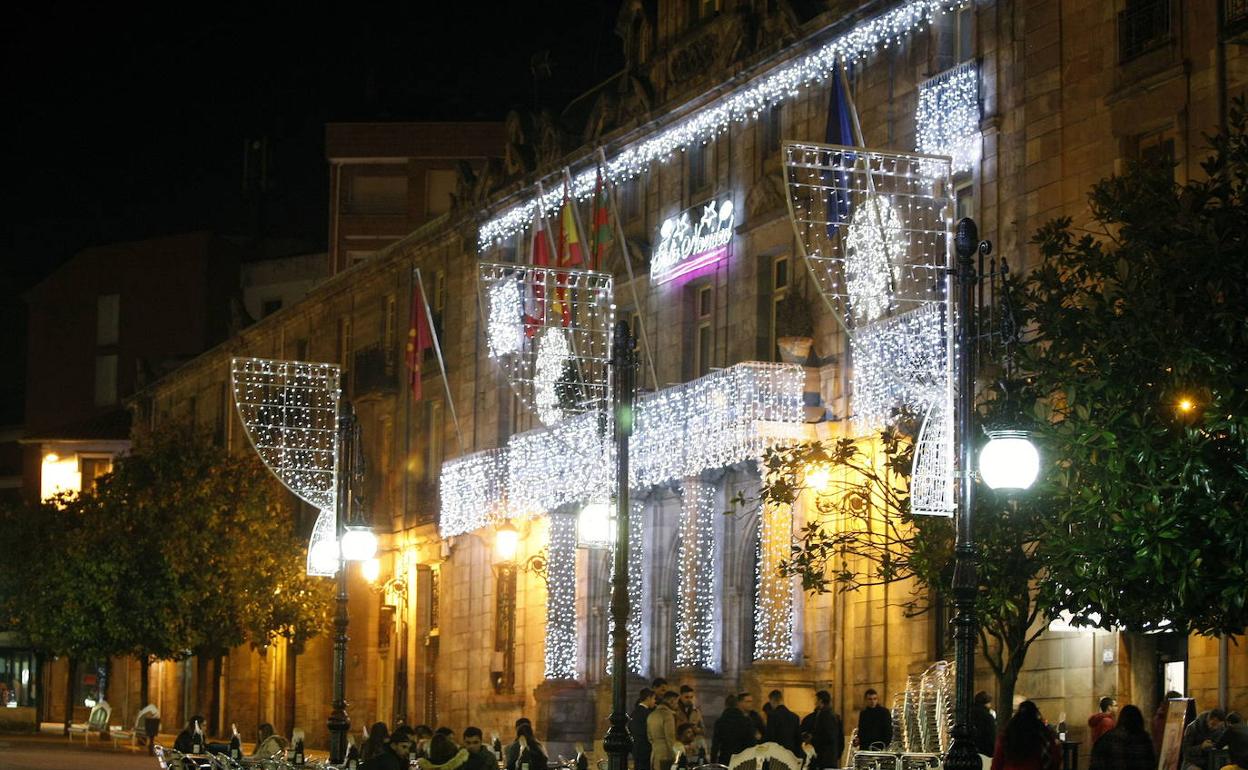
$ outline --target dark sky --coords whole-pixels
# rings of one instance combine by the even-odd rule
[[[564,1],[535,3],[408,2],[394,3],[277,4],[166,3],[127,11],[117,4],[21,3],[7,13],[4,53],[4,225],[0,230],[0,324],[7,361],[20,323],[15,310],[20,293],[84,246],[202,228],[238,233],[247,220],[241,194],[243,144],[247,138],[267,137],[271,148],[273,188],[266,205],[268,235],[306,239],[323,248],[327,203],[323,135],[326,121],[375,120],[501,120],[510,108],[535,104],[530,62],[533,53],[549,49],[554,76],[540,85],[539,103],[555,109],[620,69],[622,58],[613,30],[619,2]]]

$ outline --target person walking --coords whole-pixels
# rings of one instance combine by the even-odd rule
[[[1094,739],[1089,766],[1089,770],[1156,770],[1156,757],[1143,715],[1139,708],[1133,705],[1127,705],[1121,709],[1113,728]]]
[[[678,693],[673,690],[667,690],[656,708],[647,717],[647,734],[651,749],[651,757],[650,764],[651,770],[669,770],[675,758],[675,751],[678,738],[676,730]]]
[[[1101,698],[1099,702],[1099,711],[1089,717],[1088,721],[1090,745],[1094,747],[1099,738],[1114,728],[1117,709],[1116,701],[1111,697],[1106,696]]]
[[[860,711],[855,745],[865,751],[885,751],[891,743],[893,729],[892,716],[889,710],[880,705],[877,690],[870,688],[864,692],[864,708]]]
[[[740,709],[736,695],[726,695],[725,700],[725,707],[716,721],[713,730],[711,753],[713,762],[727,766],[732,756],[755,744],[751,737],[754,727],[747,715]]]
[[[815,753],[814,770],[839,767],[844,748],[844,731],[842,722],[832,709],[830,693],[826,690],[819,690],[816,694],[816,709],[803,720],[802,727],[803,739],[810,744]]]
[[[632,753],[634,764],[634,770],[650,770],[651,745],[649,741],[647,729],[647,718],[656,707],[654,690],[647,688],[642,688],[637,701],[630,716],[628,728],[632,738]]]
[[[778,744],[789,750],[801,760],[804,756],[801,746],[800,727],[800,718],[783,704],[783,691],[776,689],[769,692],[768,699],[767,740]]]
[[[985,691],[979,691],[974,697],[971,709],[971,724],[978,754],[990,757],[994,754],[997,736],[996,714],[991,710],[991,696]]]
[[[1020,704],[996,743],[990,770],[1058,770],[1062,765],[1062,750],[1055,736],[1045,723],[1038,708],[1034,702],[1027,700]]]

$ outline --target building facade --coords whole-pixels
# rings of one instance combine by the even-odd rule
[[[946,623],[939,613],[907,618],[900,604],[914,588],[900,583],[845,594],[806,596],[770,569],[805,514],[732,504],[757,494],[761,448],[776,440],[850,435],[846,337],[819,298],[793,231],[782,170],[784,141],[827,141],[833,78],[829,51],[854,62],[846,78],[866,146],[904,153],[927,150],[955,156],[950,188],[941,205],[948,221],[970,215],[1016,269],[1030,263],[1029,235],[1055,215],[1089,222],[1084,196],[1091,183],[1150,153],[1173,158],[1177,181],[1199,173],[1203,133],[1225,125],[1226,106],[1248,79],[1239,39],[1242,4],[1203,0],[897,2],[807,3],[623,2],[618,23],[627,71],[587,97],[593,107],[585,126],[560,126],[519,115],[508,118],[502,164],[459,176],[453,206],[413,230],[396,218],[393,243],[370,242],[368,259],[348,260],[347,233],[331,236],[332,279],[141,392],[134,403],[143,425],[181,417],[222,429],[231,448],[249,451],[226,387],[232,355],[337,362],[363,427],[369,507],[384,544],[375,581],[353,572],[347,694],[355,725],[380,720],[479,727],[506,736],[515,717],[527,714],[556,749],[601,735],[608,709],[607,642],[608,556],[604,549],[578,546],[577,518],[592,498],[596,462],[570,434],[543,427],[525,390],[518,396],[496,356],[479,263],[524,264],[530,259],[537,185],[549,194],[538,207],[553,213],[566,167],[581,196],[601,157],[613,181],[619,237],[607,262],[616,313],[641,331],[643,405],[683,430],[639,429],[637,462],[650,474],[633,489],[637,560],[630,590],[636,609],[630,666],[641,679],[661,675],[694,685],[713,720],[723,693],[781,687],[795,712],[810,709],[815,688],[830,689],[835,710],[852,718],[867,686],[889,697],[934,661],[949,656]],[[1035,644],[1017,688],[1050,716],[1079,726],[1104,694],[1151,709],[1168,683],[1208,706],[1219,700],[1219,677],[1229,682],[1228,706],[1248,707],[1248,656],[1235,647],[1220,665],[1216,640],[1053,629]],[[298,725],[321,742],[329,703],[330,643],[321,636],[298,657],[296,682],[287,650],[236,650],[229,658],[220,723]],[[667,222],[730,218],[724,247],[698,269],[668,280],[656,273]],[[406,387],[402,353],[419,269],[447,367],[425,352],[420,400]],[[814,350],[800,364],[777,365],[777,308],[793,292],[804,298],[814,322]],[[184,664],[166,664],[167,719],[186,718]],[[516,553],[501,552],[495,535],[504,518],[520,533]],[[737,396],[762,406],[747,415],[723,410]]]

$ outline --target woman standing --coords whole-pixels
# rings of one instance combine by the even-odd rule
[[[1044,722],[1035,703],[1029,700],[1021,703],[997,741],[990,770],[1058,770],[1062,764],[1061,748],[1052,732]]]
[[[1093,746],[1090,762],[1089,770],[1156,770],[1156,759],[1151,738],[1146,730],[1143,715],[1139,708],[1133,705],[1127,705],[1120,710],[1116,726],[1104,734]]]

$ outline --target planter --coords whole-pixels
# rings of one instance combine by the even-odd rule
[[[810,337],[779,337],[777,343],[782,361],[786,363],[805,364],[809,357],[814,340]]]

